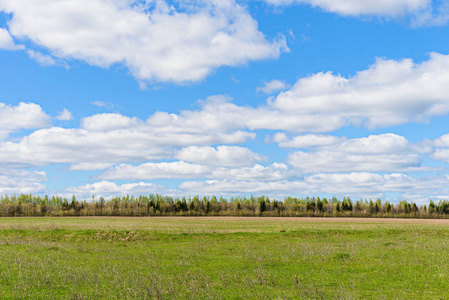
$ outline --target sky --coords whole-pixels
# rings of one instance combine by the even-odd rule
[[[420,203],[449,198],[449,1],[413,0],[176,0],[0,0],[0,194],[34,193],[82,198],[158,194],[174,196],[204,195],[231,196],[265,195],[281,200],[287,196],[350,197],[354,199],[380,198],[393,202],[404,200]]]

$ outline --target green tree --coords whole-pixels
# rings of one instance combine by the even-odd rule
[[[323,202],[321,201],[319,197],[318,198],[316,204],[317,204],[317,208],[319,212],[323,212]]]
[[[267,210],[266,204],[265,200],[260,200],[259,205],[259,209],[261,214]]]

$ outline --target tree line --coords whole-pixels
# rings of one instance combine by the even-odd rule
[[[213,196],[174,197],[158,195],[114,197],[107,201],[103,197],[79,200],[74,195],[71,199],[54,196],[38,196],[30,194],[0,196],[0,217],[36,216],[267,216],[290,217],[397,217],[424,218],[449,218],[449,201],[441,200],[437,203],[430,201],[428,205],[418,205],[413,202],[402,201],[395,204],[384,202],[380,199],[372,200],[360,200],[354,201],[348,197],[341,199],[333,198],[307,197],[303,198],[287,197],[282,202],[265,196],[237,197],[226,198]]]

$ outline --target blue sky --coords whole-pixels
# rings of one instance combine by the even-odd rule
[[[413,0],[390,1],[296,0],[237,1],[229,0],[200,1],[66,0],[0,0],[0,194],[29,193],[84,197],[158,193],[170,195],[267,195],[281,199],[286,195],[299,196],[309,195],[415,201],[421,203],[448,197],[449,127],[449,3],[445,1]]]

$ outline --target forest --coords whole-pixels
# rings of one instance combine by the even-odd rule
[[[265,196],[237,197],[226,198],[213,196],[174,197],[159,195],[137,196],[130,196],[116,197],[106,200],[102,197],[85,200],[79,200],[74,196],[70,199],[54,196],[38,196],[30,194],[0,196],[0,217],[42,216],[262,216],[285,217],[358,217],[435,218],[449,218],[449,201],[441,200],[436,203],[432,200],[426,205],[418,205],[413,202],[401,201],[395,204],[378,199],[374,200],[353,200],[348,197],[341,199],[333,198],[307,197],[303,198],[287,197],[282,202]]]

